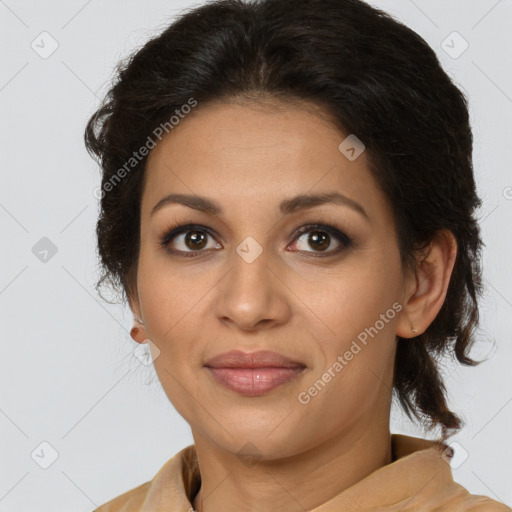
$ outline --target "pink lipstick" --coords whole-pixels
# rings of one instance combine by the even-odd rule
[[[206,362],[205,366],[216,381],[232,391],[247,396],[258,396],[266,393],[298,377],[307,368],[304,364],[288,358],[276,352],[262,351],[249,353],[234,350],[216,356]]]

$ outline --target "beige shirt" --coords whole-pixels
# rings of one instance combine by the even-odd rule
[[[392,463],[380,468],[320,506],[309,512],[356,512],[367,511],[404,512],[410,510],[437,510],[458,512],[468,510],[472,512],[512,512],[511,508],[484,496],[472,495],[453,480],[449,461],[453,454],[451,448],[442,443],[398,434],[391,434],[392,454]],[[201,479],[194,445],[189,445],[165,463],[153,479],[119,496],[99,507],[93,512],[193,512],[192,502],[200,487]]]

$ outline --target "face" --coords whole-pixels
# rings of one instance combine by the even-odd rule
[[[155,146],[148,158],[141,207],[141,239],[136,294],[130,306],[144,321],[143,338],[151,339],[155,370],[168,398],[191,427],[196,441],[199,437],[235,454],[249,440],[266,459],[295,455],[340,435],[379,428],[388,423],[397,327],[406,284],[402,271],[391,210],[369,171],[365,153],[351,160],[337,147],[347,137],[312,108],[277,103],[271,108],[246,104],[222,103],[200,105]],[[204,366],[216,356],[234,350],[247,354],[262,351],[274,351],[274,367],[246,368],[236,360],[224,360],[223,369]],[[298,196],[331,196],[333,201],[295,200]],[[168,199],[170,194],[190,197],[187,205]],[[214,205],[207,208],[196,199],[203,198]],[[176,226],[188,226],[179,232]]]

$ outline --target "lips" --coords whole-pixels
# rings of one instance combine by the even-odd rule
[[[233,391],[246,396],[256,396],[264,394],[295,379],[303,373],[306,367],[303,363],[293,360],[275,352],[263,351],[248,353],[236,350],[217,355],[206,362],[205,366],[216,382]]]
[[[207,361],[205,366],[212,368],[263,368],[267,367],[280,368],[306,367],[301,363],[288,358],[278,353],[269,351],[261,351],[249,353],[234,350],[232,351],[223,353],[216,356]]]

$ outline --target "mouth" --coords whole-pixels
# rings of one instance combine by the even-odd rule
[[[275,352],[263,351],[248,353],[240,351],[231,351],[218,355],[211,359],[204,365],[217,383],[239,394],[246,396],[259,396],[269,392],[299,377],[306,369],[306,365]]]

